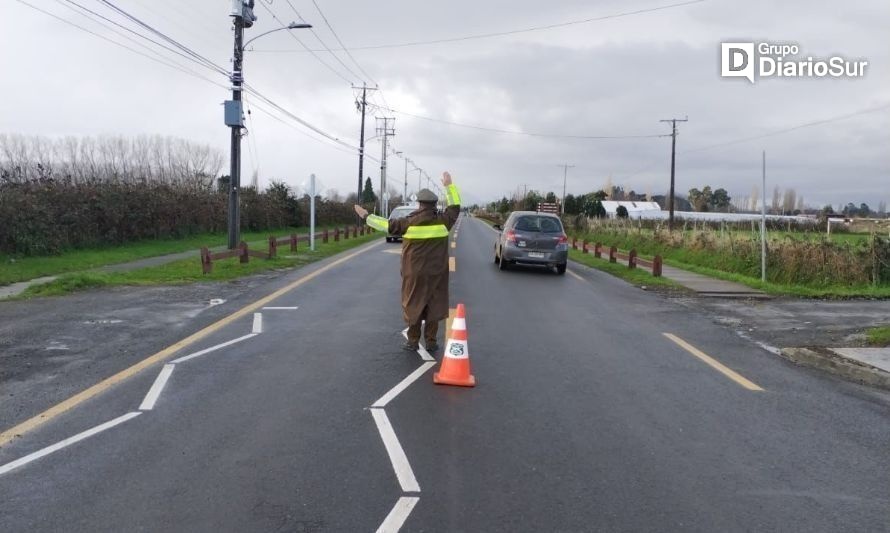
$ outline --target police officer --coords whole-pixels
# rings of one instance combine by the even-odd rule
[[[433,352],[438,349],[437,336],[440,320],[447,318],[449,306],[448,288],[449,268],[448,262],[449,254],[448,236],[460,213],[460,197],[457,187],[453,184],[449,173],[444,171],[442,182],[445,187],[447,206],[444,212],[437,211],[438,197],[428,189],[421,189],[417,195],[419,208],[403,219],[388,220],[382,217],[368,214],[367,210],[358,205],[354,206],[356,213],[365,220],[368,225],[376,230],[403,237],[401,264],[401,300],[404,320],[408,324],[407,341],[402,348],[412,351],[418,350],[421,333],[428,351]],[[421,332],[421,323],[426,324]]]

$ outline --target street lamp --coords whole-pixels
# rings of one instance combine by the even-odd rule
[[[231,128],[231,147],[229,192],[228,207],[228,249],[234,249],[238,246],[240,239],[240,178],[241,156],[240,150],[241,132],[244,126],[242,103],[242,88],[244,80],[242,71],[243,55],[248,44],[263,36],[277,31],[307,28],[311,28],[311,24],[300,24],[293,22],[284,27],[275,28],[260,34],[244,43],[243,38],[244,28],[252,26],[256,18],[253,14],[252,9],[254,4],[254,0],[240,1],[236,0],[234,9],[231,14],[234,20],[235,32],[233,69],[230,79],[232,83],[232,100],[227,100],[224,104],[225,124]],[[241,9],[237,9],[239,2]]]

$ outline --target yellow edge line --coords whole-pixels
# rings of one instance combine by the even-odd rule
[[[113,386],[133,376],[143,370],[168,358],[180,350],[232,323],[236,320],[259,309],[288,292],[304,284],[325,272],[379,245],[379,242],[352,253],[325,266],[254,302],[187,337],[169,346],[149,357],[115,374],[21,423],[0,433],[0,447],[14,438],[30,431],[57,416],[96,396]]]
[[[452,250],[454,248],[456,248],[456,241],[452,241],[451,246]]]
[[[663,333],[663,335],[678,345],[716,370],[745,388],[752,391],[763,391],[764,389],[739,374],[696,348],[680,338],[670,333]]]
[[[446,323],[446,333],[445,338],[446,344],[451,337],[451,328],[453,320],[456,314],[456,308],[450,308],[448,316]]]
[[[456,262],[455,257],[451,256],[450,258],[449,256],[449,271],[451,272],[455,272],[456,270]]]

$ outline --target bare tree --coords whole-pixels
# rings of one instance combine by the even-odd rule
[[[777,215],[780,211],[781,201],[781,191],[779,187],[775,185],[773,192],[771,206],[771,212]]]
[[[782,208],[783,214],[785,214],[793,212],[796,202],[796,192],[793,188],[789,188],[784,191],[782,201]]]
[[[758,211],[759,207],[759,189],[757,186],[753,186],[750,198],[750,211],[754,212]]]

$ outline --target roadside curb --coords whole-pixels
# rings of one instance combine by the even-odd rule
[[[784,348],[779,351],[781,356],[798,364],[818,369],[841,377],[845,379],[863,384],[890,390],[890,373],[864,363],[848,358],[824,348],[791,347],[793,348]]]

